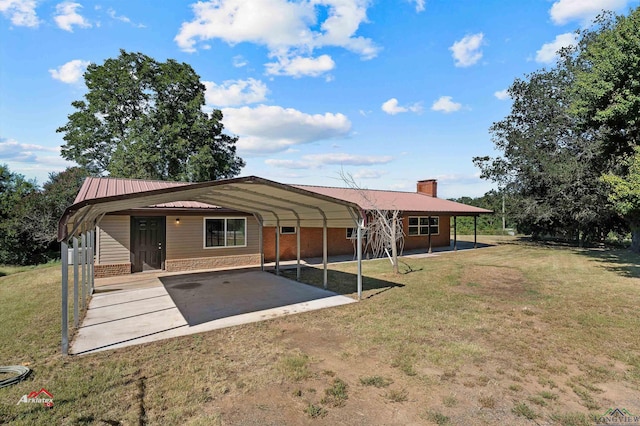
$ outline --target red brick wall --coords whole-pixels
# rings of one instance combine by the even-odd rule
[[[301,258],[322,257],[322,228],[301,228]],[[354,246],[351,240],[346,239],[346,228],[328,228],[327,232],[328,248],[328,255],[354,254]],[[296,260],[296,234],[280,234],[280,260]],[[405,249],[428,249],[428,236],[408,236],[408,215],[404,215],[403,220],[403,225],[405,236]],[[432,247],[448,246],[450,242],[450,220],[448,216],[441,216],[439,234],[432,236]],[[265,262],[275,261],[275,227],[265,227],[263,231],[263,238]]]

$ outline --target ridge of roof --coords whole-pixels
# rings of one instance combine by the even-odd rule
[[[346,190],[361,191],[359,190],[365,191],[386,192],[404,194],[418,194],[425,195],[432,198],[438,198],[436,197],[432,197],[427,194],[415,192],[408,191],[394,190],[374,189],[362,188],[354,188],[333,186],[323,185],[308,185],[292,184],[288,184],[295,187],[306,188],[320,188],[335,189]]]

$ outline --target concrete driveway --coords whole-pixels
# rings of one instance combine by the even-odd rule
[[[352,303],[354,299],[268,273],[254,270],[190,273],[146,278],[144,286],[140,288],[100,292],[100,287],[93,296],[84,319],[71,345],[70,353],[77,355],[112,349],[274,318],[281,316]],[[128,277],[122,277],[124,283]],[[104,288],[112,289],[113,285]]]

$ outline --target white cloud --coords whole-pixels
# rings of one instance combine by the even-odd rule
[[[36,9],[36,0],[0,0],[0,11],[6,18],[10,19],[11,23],[16,26],[23,26],[35,28],[39,26],[40,21],[37,16],[35,9]]]
[[[317,167],[317,165],[313,163],[305,161],[301,161],[282,159],[265,159],[265,164],[275,167],[279,168],[294,169],[308,169]]]
[[[452,101],[452,96],[442,96],[434,102],[431,108],[434,111],[440,111],[445,113],[449,113],[457,111],[461,109],[462,104],[458,103]]]
[[[416,12],[421,12],[425,10],[425,0],[411,0],[416,6],[415,5]]]
[[[39,162],[39,157],[37,154],[38,151],[45,152],[54,152],[59,153],[59,148],[46,147],[40,145],[20,143],[13,139],[0,138],[0,158],[7,161],[30,163],[34,163]]]
[[[49,69],[49,72],[53,78],[62,82],[69,84],[77,83],[82,77],[86,68],[90,63],[89,61],[85,61],[77,59],[76,60],[72,60],[62,65],[56,69]]]
[[[73,33],[73,26],[75,25],[82,28],[87,28],[92,26],[84,17],[77,13],[77,9],[82,8],[81,4],[68,1],[57,4],[56,7],[56,11],[57,15],[54,18],[59,28]]]
[[[457,41],[449,48],[452,52],[456,67],[467,67],[476,64],[481,59],[483,54],[480,49],[483,41],[483,33],[476,33],[478,34],[468,35]]]
[[[131,25],[138,28],[143,28],[147,27],[143,24],[137,24],[133,22],[132,22],[130,18],[124,15],[117,15],[116,11],[114,9],[110,8],[107,11],[108,14],[112,19],[120,21]]]
[[[232,62],[234,67],[239,68],[248,65],[248,61],[241,55],[237,55],[233,57]]]
[[[410,111],[412,112],[419,113],[423,111],[422,103],[416,103],[406,106],[400,106],[398,100],[395,98],[391,98],[385,102],[381,105],[381,109],[388,114],[393,115]]]
[[[265,101],[268,90],[266,84],[261,81],[250,78],[247,80],[228,80],[219,85],[213,82],[207,81],[202,81],[206,88],[205,95],[206,104],[210,106],[221,107],[243,105]]]
[[[316,77],[325,73],[335,68],[335,63],[329,55],[324,54],[316,58],[308,57],[278,58],[277,62],[273,62],[265,64],[266,72],[269,75],[286,75],[296,77],[309,76]]]
[[[574,46],[577,42],[577,35],[574,33],[565,33],[556,36],[553,42],[543,44],[540,50],[537,51],[535,61],[541,63],[549,63],[553,62],[557,59],[559,50],[565,47]]]
[[[494,92],[494,96],[498,99],[501,100],[505,100],[509,99],[510,95],[509,97],[508,89],[504,89],[499,91]]]
[[[374,179],[379,178],[387,174],[387,172],[382,170],[365,169],[361,169],[354,173],[353,177],[356,179]]]
[[[631,1],[627,0],[556,0],[549,11],[552,21],[558,25],[563,25],[574,20],[580,20],[587,23],[594,19],[602,10],[618,10],[626,6]]]
[[[315,141],[347,136],[351,128],[351,123],[347,117],[341,113],[307,114],[295,109],[276,106],[259,105],[253,108],[248,107],[223,109],[224,123],[228,131],[239,136],[238,149],[247,153],[267,153],[280,152],[295,145],[309,143]]]
[[[361,166],[365,165],[384,164],[391,162],[394,158],[391,156],[366,156],[341,153],[328,153],[324,154],[313,154],[305,155],[301,158],[325,165],[354,165]]]
[[[275,69],[286,70],[287,60],[310,59],[314,50],[323,47],[341,47],[360,55],[364,59],[370,59],[376,56],[379,50],[372,40],[356,35],[361,23],[367,22],[366,12],[370,0],[312,0],[301,2],[291,2],[287,0],[264,0],[257,2],[249,2],[242,0],[212,0],[192,4],[194,19],[189,22],[184,22],[174,40],[183,51],[194,52],[199,42],[215,39],[220,39],[231,45],[248,42],[266,46],[269,51],[269,56],[277,59],[282,66]],[[318,63],[319,58],[312,61],[296,62],[292,65],[294,70],[311,66],[312,70],[325,69],[330,65],[325,57]]]

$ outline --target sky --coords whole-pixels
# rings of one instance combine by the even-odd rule
[[[260,0],[162,1],[150,0],[118,1],[0,0],[0,164],[7,164],[11,170],[44,184],[50,174],[74,165],[59,156],[64,134],[55,132],[74,110],[71,102],[82,99],[86,92],[83,75],[87,65],[118,57],[120,49],[143,53],[159,61],[172,59],[192,65],[206,88],[206,111],[221,109],[226,133],[238,136],[237,153],[247,162],[240,176],[255,175],[284,183],[342,186],[341,171],[351,175],[361,188],[415,191],[417,180],[438,178],[438,195],[443,198],[478,197],[496,186],[482,179],[471,159],[476,156],[496,156],[488,127],[507,116],[512,105],[506,90],[515,79],[554,64],[557,50],[576,42],[575,30],[587,27],[602,9],[624,14],[639,6],[639,0]]]

